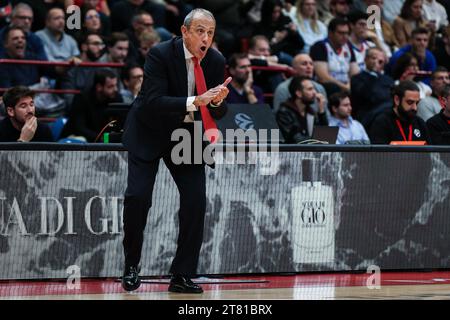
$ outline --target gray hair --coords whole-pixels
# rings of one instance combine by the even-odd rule
[[[205,9],[199,8],[195,8],[197,9],[194,9],[186,15],[183,24],[185,27],[189,28],[196,15],[202,15],[208,18],[209,18],[216,23],[216,21],[213,14],[209,11]]]
[[[19,3],[13,7],[13,9],[11,13],[11,17],[12,17],[16,16],[18,11],[22,9],[24,9],[33,13],[33,11],[32,7],[25,3],[19,2],[21,3]]]

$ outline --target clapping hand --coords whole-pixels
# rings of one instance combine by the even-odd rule
[[[216,104],[220,104],[221,101],[228,95],[229,91],[227,87],[227,85],[231,82],[232,78],[228,77],[225,81],[225,82],[215,87],[210,89],[201,95],[196,97],[194,101],[194,105],[196,106],[207,105],[211,103]]]

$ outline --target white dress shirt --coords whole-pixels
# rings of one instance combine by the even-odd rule
[[[186,62],[187,75],[188,91],[188,97],[186,103],[186,110],[190,113],[185,116],[184,122],[194,122],[194,116],[193,112],[198,110],[196,106],[193,103],[195,99],[195,80],[194,67],[194,63],[192,59],[194,56],[189,51],[186,47],[183,42],[183,46]]]
[[[428,21],[435,20],[436,26],[438,29],[442,27],[446,27],[448,24],[448,19],[446,11],[444,7],[439,3],[435,0],[430,1],[426,0],[424,1],[423,2],[423,12],[424,16]]]

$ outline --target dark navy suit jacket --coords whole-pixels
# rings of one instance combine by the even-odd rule
[[[126,122],[123,138],[123,144],[129,152],[142,159],[148,161],[161,157],[168,149],[171,144],[171,135],[174,130],[181,127],[186,114],[186,102],[188,95],[187,72],[182,38],[178,37],[154,46],[148,53],[144,69],[144,79],[140,93],[133,103]],[[201,63],[208,90],[224,82],[225,59],[219,51],[210,48]],[[224,101],[221,106],[216,108],[208,108],[214,119],[219,119],[226,113],[227,105]],[[200,112],[195,112],[197,119]]]

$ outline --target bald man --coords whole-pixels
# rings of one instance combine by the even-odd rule
[[[299,54],[294,57],[292,64],[295,73],[294,76],[301,76],[306,77],[312,80],[313,85],[316,91],[326,97],[326,91],[322,85],[313,80],[314,74],[314,67],[313,62],[311,58],[308,54]],[[291,96],[289,92],[289,85],[292,81],[292,77],[279,84],[275,91],[274,95],[273,106],[273,112],[276,113],[282,103],[289,99]],[[315,112],[318,112],[318,105],[315,101],[311,106]],[[329,115],[329,111],[326,103],[325,107],[328,117]]]

